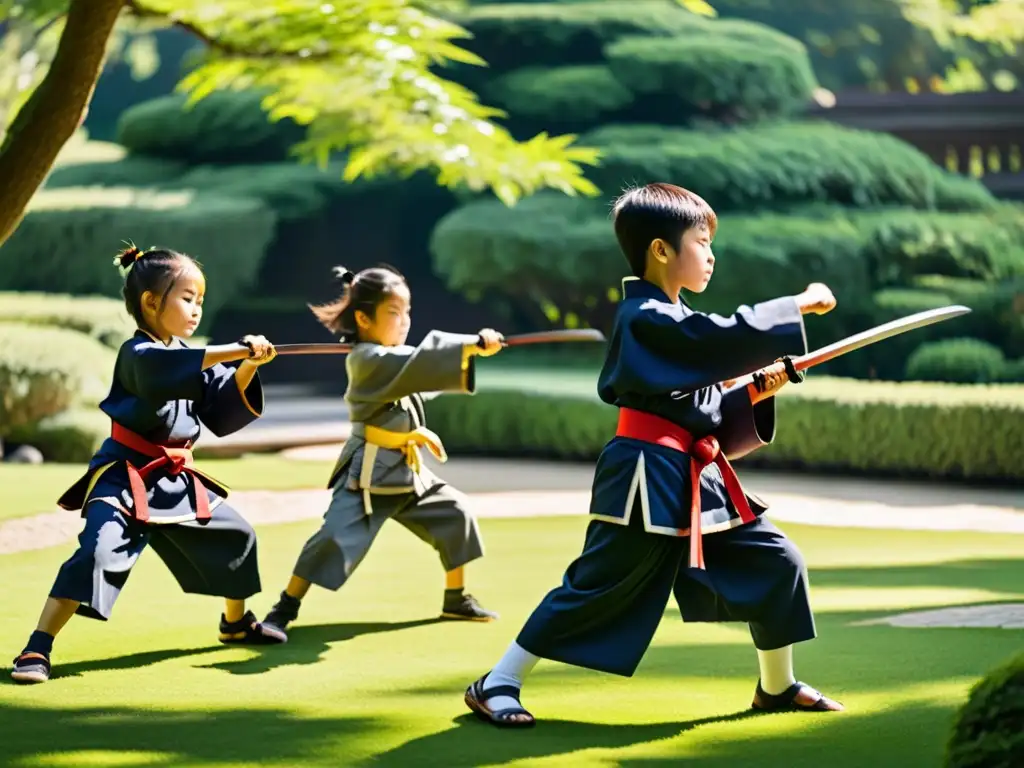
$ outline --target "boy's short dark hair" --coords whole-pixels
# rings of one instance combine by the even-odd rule
[[[687,189],[664,183],[656,183],[628,190],[613,203],[613,216],[615,233],[621,249],[636,277],[644,277],[647,251],[653,240],[661,239],[678,249],[685,231],[697,226],[706,226],[713,237],[717,228],[717,216],[709,204],[701,197]]]

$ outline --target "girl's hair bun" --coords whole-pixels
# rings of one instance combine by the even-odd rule
[[[343,285],[351,285],[354,281],[356,276],[355,273],[342,266],[335,266],[333,269],[333,274],[336,281]]]
[[[115,257],[114,264],[123,270],[127,270],[143,255],[143,251],[132,243],[128,247],[123,250]]]

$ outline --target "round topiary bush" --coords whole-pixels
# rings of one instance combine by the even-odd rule
[[[73,296],[49,293],[25,292],[0,292],[0,323],[21,323],[33,325],[66,328],[91,336],[111,348],[116,349],[135,332],[135,327],[122,300],[100,296]]]
[[[97,340],[73,330],[14,323],[0,323],[0,439],[11,432],[56,415],[79,403],[95,404],[106,394],[117,354]]]
[[[663,110],[670,110],[678,121],[701,117],[732,121],[797,115],[805,110],[817,85],[805,49],[794,40],[778,35],[763,35],[765,39],[755,42],[740,36],[730,35],[722,25],[716,25],[714,34],[677,38],[625,37],[607,47],[605,53],[611,71],[618,80],[634,93],[653,96]]]
[[[1024,764],[1024,653],[989,674],[975,686],[957,716],[953,732],[947,746],[944,768],[1018,768]]]
[[[118,141],[132,153],[179,161],[189,164],[216,163],[252,163],[281,161],[290,158],[290,149],[305,137],[305,129],[288,119],[272,122],[261,106],[262,94],[250,91],[216,91],[189,108],[186,95],[177,94],[143,102],[125,111],[118,124]]]
[[[906,380],[927,381],[941,381],[968,384],[997,382],[1002,378],[1006,364],[1004,354],[998,347],[976,339],[968,338],[952,338],[923,344],[914,351],[907,361],[905,375]]]

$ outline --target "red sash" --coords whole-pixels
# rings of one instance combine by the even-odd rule
[[[195,492],[196,516],[198,520],[210,519],[211,514],[207,490],[200,477],[194,469],[191,443],[187,442],[182,446],[161,445],[152,443],[130,430],[114,422],[112,426],[111,436],[114,441],[154,460],[140,468],[134,467],[130,462],[126,462],[128,476],[134,504],[134,517],[142,523],[150,519],[145,478],[156,469],[163,468],[171,475],[186,473],[191,475]]]
[[[756,519],[736,474],[714,436],[707,436],[695,441],[685,429],[667,420],[649,413],[627,408],[620,408],[616,435],[660,445],[688,454],[690,458],[691,499],[690,518],[690,567],[704,569],[701,523],[701,504],[699,478],[703,469],[713,463],[717,465],[721,471],[729,497],[744,523],[752,522]]]

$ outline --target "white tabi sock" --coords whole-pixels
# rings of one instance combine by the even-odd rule
[[[484,689],[507,685],[522,688],[525,678],[539,661],[539,657],[527,651],[513,641],[501,659],[487,676],[484,682]],[[521,706],[510,696],[496,696],[484,702],[494,711]]]
[[[796,682],[793,666],[793,645],[768,651],[757,650],[760,669],[761,687],[767,693],[773,695],[781,694]]]

